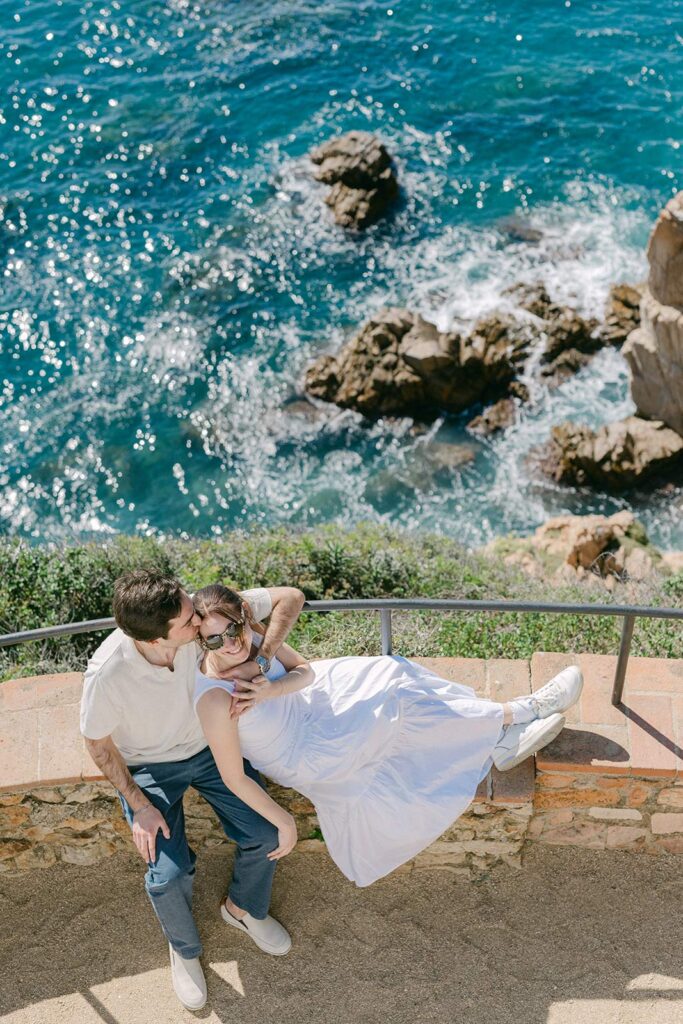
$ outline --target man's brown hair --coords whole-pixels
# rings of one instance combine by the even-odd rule
[[[179,581],[158,571],[139,569],[127,573],[117,579],[114,586],[113,611],[118,626],[129,636],[138,641],[148,641],[167,638],[171,621],[181,613],[183,588]]]

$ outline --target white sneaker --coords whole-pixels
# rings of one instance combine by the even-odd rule
[[[559,673],[541,688],[530,695],[531,702],[537,713],[537,718],[544,719],[553,714],[562,713],[578,701],[583,687],[583,679],[581,671],[578,666],[570,666]]]
[[[270,915],[263,919],[256,919],[246,912],[242,919],[235,918],[227,909],[224,902],[221,905],[221,915],[224,921],[249,935],[258,947],[269,954],[277,956],[285,955],[290,950],[292,943],[291,938],[285,928]]]
[[[564,715],[554,714],[544,719],[538,719],[528,723],[506,726],[501,738],[494,748],[492,754],[494,764],[499,771],[508,771],[548,744],[559,734],[565,723]]]
[[[207,989],[204,975],[199,958],[185,959],[169,944],[173,988],[180,1002],[188,1009],[193,1011],[201,1009],[207,1002]]]

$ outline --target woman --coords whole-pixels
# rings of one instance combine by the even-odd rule
[[[296,789],[313,801],[330,855],[345,875],[359,886],[367,886],[425,849],[467,808],[493,761],[501,770],[509,769],[552,740],[565,724],[561,713],[577,700],[583,683],[578,669],[568,669],[530,697],[502,704],[476,697],[472,689],[445,680],[425,668],[398,656],[348,657],[318,661],[312,665],[286,644],[266,668],[267,682],[257,674],[250,684],[215,677],[255,658],[261,640],[250,621],[248,607],[233,590],[215,584],[194,594],[195,607],[202,620],[198,642],[203,651],[198,664],[195,701],[198,716],[226,786],[279,829],[279,845],[270,856],[276,860],[291,851],[297,841],[295,820],[243,771],[243,756],[278,784]]]

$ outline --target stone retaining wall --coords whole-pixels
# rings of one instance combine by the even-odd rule
[[[554,845],[568,845],[599,849],[628,849],[656,855],[665,852],[683,854],[683,781],[585,773],[569,774],[538,772],[534,800],[534,814],[527,833],[527,840]]]
[[[95,864],[119,851],[132,849],[129,827],[123,817],[118,798],[107,782],[82,782],[0,793],[0,873],[19,872],[52,865],[58,861],[82,865]],[[531,801],[504,807],[480,797],[443,836],[412,863],[414,867],[443,868],[477,877],[499,862],[520,867],[522,849],[532,811]],[[214,812],[206,802],[190,790],[185,800],[187,834],[192,846],[198,849],[227,843]],[[298,793],[271,784],[269,788],[274,798],[294,815],[298,824],[300,850],[325,851],[313,805]]]

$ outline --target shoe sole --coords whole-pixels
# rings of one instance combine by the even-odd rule
[[[553,716],[541,721],[546,721],[548,724],[548,730],[538,737],[541,742],[535,742],[533,746],[510,757],[498,762],[494,761],[495,767],[500,771],[506,771],[515,767],[542,749],[551,742],[563,730],[565,723],[565,719],[561,714],[557,714],[558,721],[552,721]]]
[[[284,956],[290,951],[292,944],[290,939],[289,945],[284,949],[275,949],[260,941],[245,927],[240,925],[240,923],[230,915],[223,904],[221,904],[220,911],[222,919],[241,933],[247,936],[258,948],[267,953],[274,956]]]

